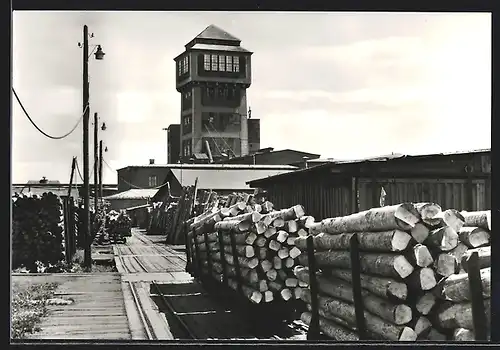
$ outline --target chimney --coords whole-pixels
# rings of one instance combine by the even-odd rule
[[[309,157],[305,156],[303,157],[302,157],[304,164],[304,168],[307,169],[308,169],[308,161]]]
[[[155,161],[154,159],[149,159],[149,164],[152,165],[156,162]]]

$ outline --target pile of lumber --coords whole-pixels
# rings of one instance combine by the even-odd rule
[[[452,209],[444,210],[436,203],[405,203],[397,205],[375,208],[346,216],[326,219],[309,225],[309,233],[312,237],[315,264],[317,269],[315,274],[318,291],[316,297],[319,319],[319,328],[324,335],[339,340],[360,340],[354,302],[362,304],[366,329],[365,338],[372,339],[398,341],[472,339],[472,317],[468,276],[464,271],[467,267],[467,257],[477,248],[489,245],[489,226],[484,224],[487,212],[461,213]],[[303,252],[299,257],[300,265],[294,271],[297,278],[304,283],[310,282],[309,261],[307,251],[307,237],[298,237],[294,244]],[[359,253],[359,279],[361,287],[361,300],[354,300],[352,284],[358,277],[353,275],[350,245],[353,234],[357,237]],[[489,247],[480,248],[481,274],[485,299],[489,298],[489,284],[491,276],[489,269]],[[307,303],[309,311],[302,314],[301,319],[310,325],[313,296],[310,289],[304,289],[300,298]],[[490,314],[489,300],[484,303],[484,313]]]
[[[227,200],[228,206],[204,214],[191,223],[187,237],[194,267],[199,267],[205,275],[210,275],[218,281],[227,283],[229,287],[239,291],[253,303],[269,303],[276,300],[286,301],[299,299],[302,292],[302,287],[308,286],[295,277],[293,270],[298,263],[297,258],[301,252],[295,245],[295,241],[298,237],[308,235],[308,226],[314,222],[314,218],[305,215],[304,208],[300,205],[277,211],[271,202],[256,203],[249,195],[237,198],[244,199],[233,204]],[[241,289],[237,288],[239,282]]]
[[[39,196],[30,193],[18,195],[12,198],[12,269],[24,267],[31,272],[37,272],[37,261],[45,265],[56,264],[62,260],[64,256],[64,228],[62,202],[58,196],[51,192],[47,192]]]
[[[194,186],[189,186],[183,187],[183,190],[175,208],[175,213],[173,216],[173,220],[171,225],[170,230],[166,231],[166,244],[184,244],[185,235],[182,235],[184,223],[192,217],[192,210],[195,203],[197,184],[198,179],[196,179]]]
[[[491,224],[490,211],[482,211],[478,212],[461,212],[463,224],[458,231],[459,241],[457,245],[449,254],[455,257],[453,274],[446,273],[434,289],[435,300],[433,309],[434,313],[432,320],[436,329],[440,330],[441,338],[458,341],[473,341],[477,338],[474,332],[472,304],[472,292],[468,273],[470,269],[472,255],[477,252],[480,283],[482,288],[483,306],[486,318],[486,332],[489,339],[490,333],[490,317],[491,307],[490,303],[491,291],[491,242],[490,238]],[[435,330],[432,334],[438,334]]]

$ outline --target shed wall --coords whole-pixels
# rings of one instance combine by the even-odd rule
[[[491,208],[491,181],[487,179],[474,179],[471,186],[467,179],[402,178],[390,179],[377,179],[375,183],[370,178],[359,178],[358,183],[358,207],[360,211],[379,206],[382,186],[386,192],[385,205],[398,204],[404,202],[416,202],[429,201],[437,203],[445,209],[452,208],[459,210],[486,210]],[[268,198],[278,208],[287,208],[297,204],[304,205],[307,215],[312,215],[318,220],[330,217],[343,216],[348,215],[356,211],[356,201],[351,180],[345,179],[333,179],[323,180],[318,179],[307,181],[300,180],[295,182],[279,183],[271,184],[265,188],[268,192]],[[472,207],[467,206],[469,199],[472,203]]]

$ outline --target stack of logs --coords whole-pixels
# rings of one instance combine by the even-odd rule
[[[403,204],[376,208],[343,217],[331,218],[309,225],[309,232],[312,237],[315,265],[317,269],[316,276],[319,328],[324,335],[339,340],[361,340],[357,329],[355,301],[352,284],[354,278],[351,264],[350,243],[353,235],[357,235],[359,254],[359,278],[364,316],[365,338],[377,340],[405,341],[426,340],[474,340],[471,294],[467,269],[469,256],[474,252],[479,252],[479,264],[483,293],[485,314],[489,325],[490,309],[490,212],[459,212],[453,209],[444,210],[436,203]],[[295,267],[294,272],[299,281],[306,283],[310,281],[307,248],[307,237],[298,237],[294,244],[303,251],[298,260],[302,266]],[[309,326],[312,318],[312,295],[310,289],[304,289],[301,297],[307,304],[309,312],[304,312],[300,317]]]
[[[302,253],[295,245],[295,240],[300,237],[308,235],[308,228],[315,220],[311,217],[305,215],[304,209],[300,204],[287,209],[275,210],[272,203],[268,201],[259,204],[242,201],[227,207],[206,215],[191,225],[188,237],[193,256],[198,252],[199,256],[193,258],[195,264],[199,261],[203,274],[209,274],[217,280],[223,282],[224,270],[227,277],[226,283],[233,289],[238,290],[238,280],[241,284],[241,292],[253,303],[267,303],[277,300],[287,301],[301,298],[302,288],[308,285],[295,277],[293,270],[298,262],[297,258]],[[197,245],[195,246],[193,238],[193,231]]]

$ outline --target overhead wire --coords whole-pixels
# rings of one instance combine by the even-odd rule
[[[22,103],[14,88],[12,88],[13,93],[16,99],[24,113],[34,127],[41,133],[48,138],[57,140],[65,138],[74,132],[82,120],[84,116],[88,109],[89,105],[87,104],[82,115],[77,122],[73,128],[67,133],[61,136],[53,136],[48,134],[41,129],[36,124],[32,119]]]
[[[169,186],[169,183],[167,182],[159,186],[155,187],[144,188],[133,184],[129,182],[122,177],[118,175],[118,179],[120,179],[125,183],[136,189],[159,189],[165,186]],[[112,171],[117,171],[111,167],[103,158],[102,160],[105,165]]]

